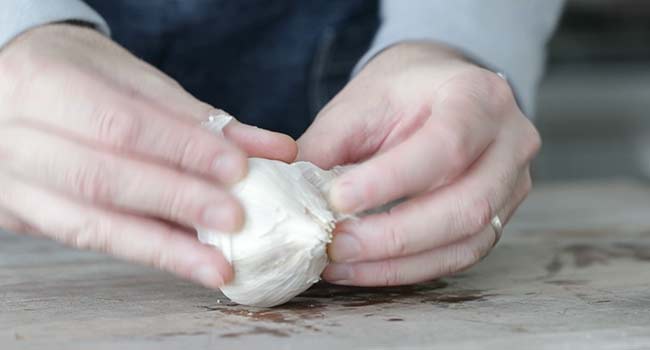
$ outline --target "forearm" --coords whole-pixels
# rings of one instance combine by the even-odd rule
[[[545,45],[556,25],[564,0],[528,1],[496,0],[489,1],[473,0],[457,0],[453,2],[441,0],[382,0],[382,25],[375,38],[371,48],[356,67],[355,72],[362,68],[371,58],[386,48],[400,42],[414,40],[423,40],[439,42],[454,48],[478,63],[492,70],[505,73],[518,96],[522,108],[530,115],[534,110],[534,100],[537,85],[542,74],[545,55]]]
[[[77,21],[87,23],[91,25],[105,34],[109,35],[109,29],[105,21],[91,8],[82,1],[78,0],[5,0],[0,3],[0,48],[17,36],[30,29],[44,24],[57,22],[70,21]]]

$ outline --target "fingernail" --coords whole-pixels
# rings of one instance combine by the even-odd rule
[[[197,282],[209,288],[218,288],[222,286],[224,282],[222,276],[215,267],[209,266],[201,266],[192,273],[192,279]]]
[[[359,256],[361,249],[360,243],[356,237],[351,234],[343,233],[337,233],[333,238],[333,240],[329,247],[329,253],[330,257],[333,261],[340,262],[350,262]]]
[[[234,184],[243,178],[246,174],[247,161],[243,156],[236,154],[229,153],[220,156],[214,160],[212,167],[213,173],[222,181],[227,184]]]
[[[353,278],[353,273],[352,269],[349,265],[343,264],[330,264],[324,272],[323,277],[328,281],[332,283],[345,284],[352,282]]]
[[[202,223],[206,228],[219,230],[222,231],[234,231],[238,229],[240,222],[238,209],[232,205],[224,204],[207,207],[204,211],[202,217]]]
[[[347,182],[337,182],[333,187],[330,194],[330,200],[332,205],[341,212],[348,213],[354,213],[358,211],[362,204],[363,200],[358,188],[353,183]]]

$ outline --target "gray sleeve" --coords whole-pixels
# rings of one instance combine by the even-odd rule
[[[534,103],[537,86],[542,75],[545,58],[545,46],[556,25],[565,0],[408,0],[381,0],[381,15],[382,23],[370,49],[362,58],[355,68],[355,73],[373,57],[382,50],[401,41],[422,40],[441,42],[457,49],[480,64],[492,70],[504,73],[513,87],[524,111],[531,115],[535,108]]]
[[[106,35],[110,34],[109,29],[105,21],[91,8],[81,0],[0,0],[0,48],[20,34],[34,27],[44,24],[71,20],[84,22],[92,25]]]

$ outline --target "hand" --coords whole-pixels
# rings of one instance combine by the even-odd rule
[[[410,284],[443,276],[465,269],[480,260],[493,247],[496,237],[489,221],[496,215],[506,222],[531,188],[529,165],[540,146],[540,136],[517,106],[509,85],[497,75],[474,65],[450,49],[429,43],[411,43],[394,46],[377,56],[321,111],[312,125],[298,141],[300,159],[311,161],[326,169],[339,164],[360,163],[336,180],[330,192],[330,202],[339,212],[356,213],[401,198],[408,199],[387,212],[344,222],[337,227],[329,252],[333,262],[323,273],[324,278],[333,283],[366,286]]]
[[[196,225],[228,231],[235,230],[242,224],[243,213],[239,203],[226,191],[226,187],[246,174],[247,155],[292,161],[297,151],[295,143],[289,137],[233,122],[224,131],[226,137],[216,136],[200,127],[200,121],[205,120],[212,107],[195,99],[171,79],[93,30],[68,25],[49,25],[32,30],[22,35],[0,51],[0,203],[0,228],[42,234],[80,248],[88,248],[109,253],[122,258],[152,265],[211,287],[217,287],[232,277],[231,267],[219,252],[198,242],[192,227]]]

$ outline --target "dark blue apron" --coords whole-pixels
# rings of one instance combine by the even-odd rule
[[[85,0],[106,19],[112,30],[113,39],[141,58],[154,65],[177,80],[191,93],[200,99],[230,112],[244,122],[273,130],[284,132],[296,137],[304,131],[320,108],[344,86],[354,65],[367,49],[378,26],[378,0],[110,0]]]

